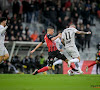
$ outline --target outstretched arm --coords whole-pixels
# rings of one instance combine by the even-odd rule
[[[29,53],[32,53],[36,51],[39,47],[43,45],[43,42],[41,42]]]
[[[91,34],[91,32],[88,32],[80,31],[75,32],[78,34]]]
[[[0,32],[1,34],[5,32],[8,27],[9,26],[5,26],[4,28],[0,30]]]
[[[56,39],[61,37],[61,33],[60,33],[55,37],[51,38],[52,41],[56,40]]]

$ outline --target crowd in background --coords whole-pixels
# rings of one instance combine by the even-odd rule
[[[33,34],[30,35],[29,30],[30,32],[30,28],[27,25],[24,29],[22,22],[30,23],[33,22],[37,22],[42,23],[48,25],[49,21],[56,25],[57,26],[57,30],[58,32],[61,31],[66,28],[71,24],[73,23],[75,24],[77,29],[81,31],[85,31],[88,32],[88,31],[92,32],[90,28],[91,25],[95,25],[94,21],[94,17],[100,16],[98,15],[98,11],[100,10],[100,1],[98,0],[8,0],[9,4],[10,2],[12,7],[12,12],[10,12],[9,9],[5,9],[4,11],[0,5],[0,17],[5,17],[8,19],[8,23],[7,23],[9,27],[7,31],[5,40],[8,41],[32,41],[37,42],[42,41],[43,38],[46,32],[46,30],[42,30],[42,32],[43,33],[39,34],[36,29]],[[29,73],[30,69],[32,69],[34,71],[37,67],[38,69],[42,67],[47,64],[46,63],[43,56],[38,56],[38,55],[34,58],[31,57],[33,56],[26,56],[23,60],[19,59],[19,56],[15,55],[12,59],[11,62],[7,61],[4,62],[1,67],[5,67],[3,69],[3,73],[8,72],[9,72],[9,66],[13,68],[13,65],[17,70],[19,67],[20,71]],[[76,44],[79,51],[81,48],[82,52],[86,47],[90,48],[90,43],[92,34],[90,35],[76,35]],[[42,16],[46,18],[47,19],[46,23],[42,18]]]
[[[35,22],[45,23],[47,24],[49,22],[45,22],[43,21],[41,16],[43,16],[51,22],[57,26],[57,30],[58,32],[61,31],[66,28],[72,23],[74,23],[77,27],[78,30],[86,31],[91,31],[90,26],[91,25],[95,25],[94,22],[94,17],[97,16],[97,13],[100,8],[99,1],[97,0],[55,0],[57,1],[51,0],[12,0],[8,0],[9,3],[13,3],[11,4],[12,8],[12,12],[8,12],[10,11],[7,9],[3,11],[1,6],[0,9],[0,17],[5,16],[3,17],[7,17],[8,21],[9,28],[8,29],[6,35],[6,41],[33,41],[37,42],[42,41],[43,38],[46,32],[46,30],[42,30],[42,33],[40,34],[36,31],[38,30],[32,30],[34,31],[32,35],[30,35],[29,30],[30,32],[30,28],[27,25],[24,29],[22,23],[22,22],[31,23],[32,21]],[[85,48],[87,43],[88,48],[90,48],[90,45],[91,35],[81,35],[77,35],[76,37],[78,49],[80,49],[80,46],[83,52],[83,48]],[[12,17],[11,15],[12,13]]]
[[[4,63],[0,64],[0,73],[17,73],[15,74],[25,73],[29,74],[33,72],[35,69],[39,69],[47,65],[48,61],[48,60],[45,59],[44,54],[45,53],[41,53],[41,55],[36,55],[34,58],[32,55],[28,56],[25,56],[22,60],[21,57],[18,55],[13,55],[11,62],[9,62],[9,60],[4,61]],[[52,71],[57,74],[62,73],[60,72],[61,68],[61,65],[57,64],[56,66],[55,64],[55,70]]]
[[[47,60],[45,60],[43,52],[40,56],[38,55],[36,55],[33,59],[32,55],[24,57],[21,61],[21,57],[20,59],[19,55],[13,55],[11,62],[8,61],[8,60],[1,64],[0,65],[0,69],[3,69],[1,70],[0,71],[0,73],[10,73],[14,72],[15,73],[19,73],[15,71],[17,70],[21,72],[28,73],[32,72],[36,69],[39,69],[46,65],[47,65]],[[33,71],[30,71],[31,70]]]
[[[11,2],[12,4],[12,12],[8,12],[10,11],[7,9],[3,11],[2,12],[2,7],[0,7],[0,17],[5,16],[3,17],[7,17],[9,26],[9,29],[7,30],[6,39],[8,41],[41,41],[41,36],[37,33],[34,32],[33,36],[30,35],[29,32],[29,28],[27,25],[25,29],[23,29],[22,21],[23,22],[31,23],[33,21],[44,23],[48,24],[47,23],[49,22],[43,22],[41,16],[43,16],[53,23],[57,26],[57,30],[59,31],[59,30],[61,31],[66,28],[72,23],[73,23],[78,26],[77,29],[80,30],[82,29],[88,31],[86,27],[88,25],[86,24],[94,25],[93,21],[95,16],[97,16],[97,12],[100,8],[99,1],[97,0],[64,0],[55,0],[57,1],[51,0],[12,0],[8,0],[10,4]],[[12,16],[9,14],[12,13]],[[35,37],[34,39],[33,37],[34,35]],[[45,33],[44,31],[43,33]],[[83,40],[83,37],[82,38]]]

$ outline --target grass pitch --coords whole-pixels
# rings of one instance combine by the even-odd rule
[[[36,75],[34,76],[30,74],[0,74],[0,90],[93,90],[98,89],[100,90],[100,75],[78,75],[70,76],[61,74],[49,75]]]

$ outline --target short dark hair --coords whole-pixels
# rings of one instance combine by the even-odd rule
[[[47,29],[55,29],[51,26],[48,26]]]
[[[5,17],[1,17],[0,19],[0,23],[8,19]]]

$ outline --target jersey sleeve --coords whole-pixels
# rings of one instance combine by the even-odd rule
[[[58,37],[55,41],[56,43],[60,41],[59,40]]]
[[[7,25],[6,27],[2,28],[0,28],[0,32],[1,34],[5,32],[8,27]]]
[[[0,27],[0,36],[2,33],[2,29],[4,28]]]
[[[50,41],[53,37],[53,36],[49,34],[47,36],[49,40],[50,38]]]
[[[57,49],[60,50],[60,46],[62,45],[60,39],[58,38],[55,40]]]
[[[73,29],[73,30],[75,34],[78,30],[77,29]]]
[[[45,41],[43,37],[42,43],[46,42]]]
[[[64,32],[62,32],[62,37],[61,37],[63,40],[65,35]]]

